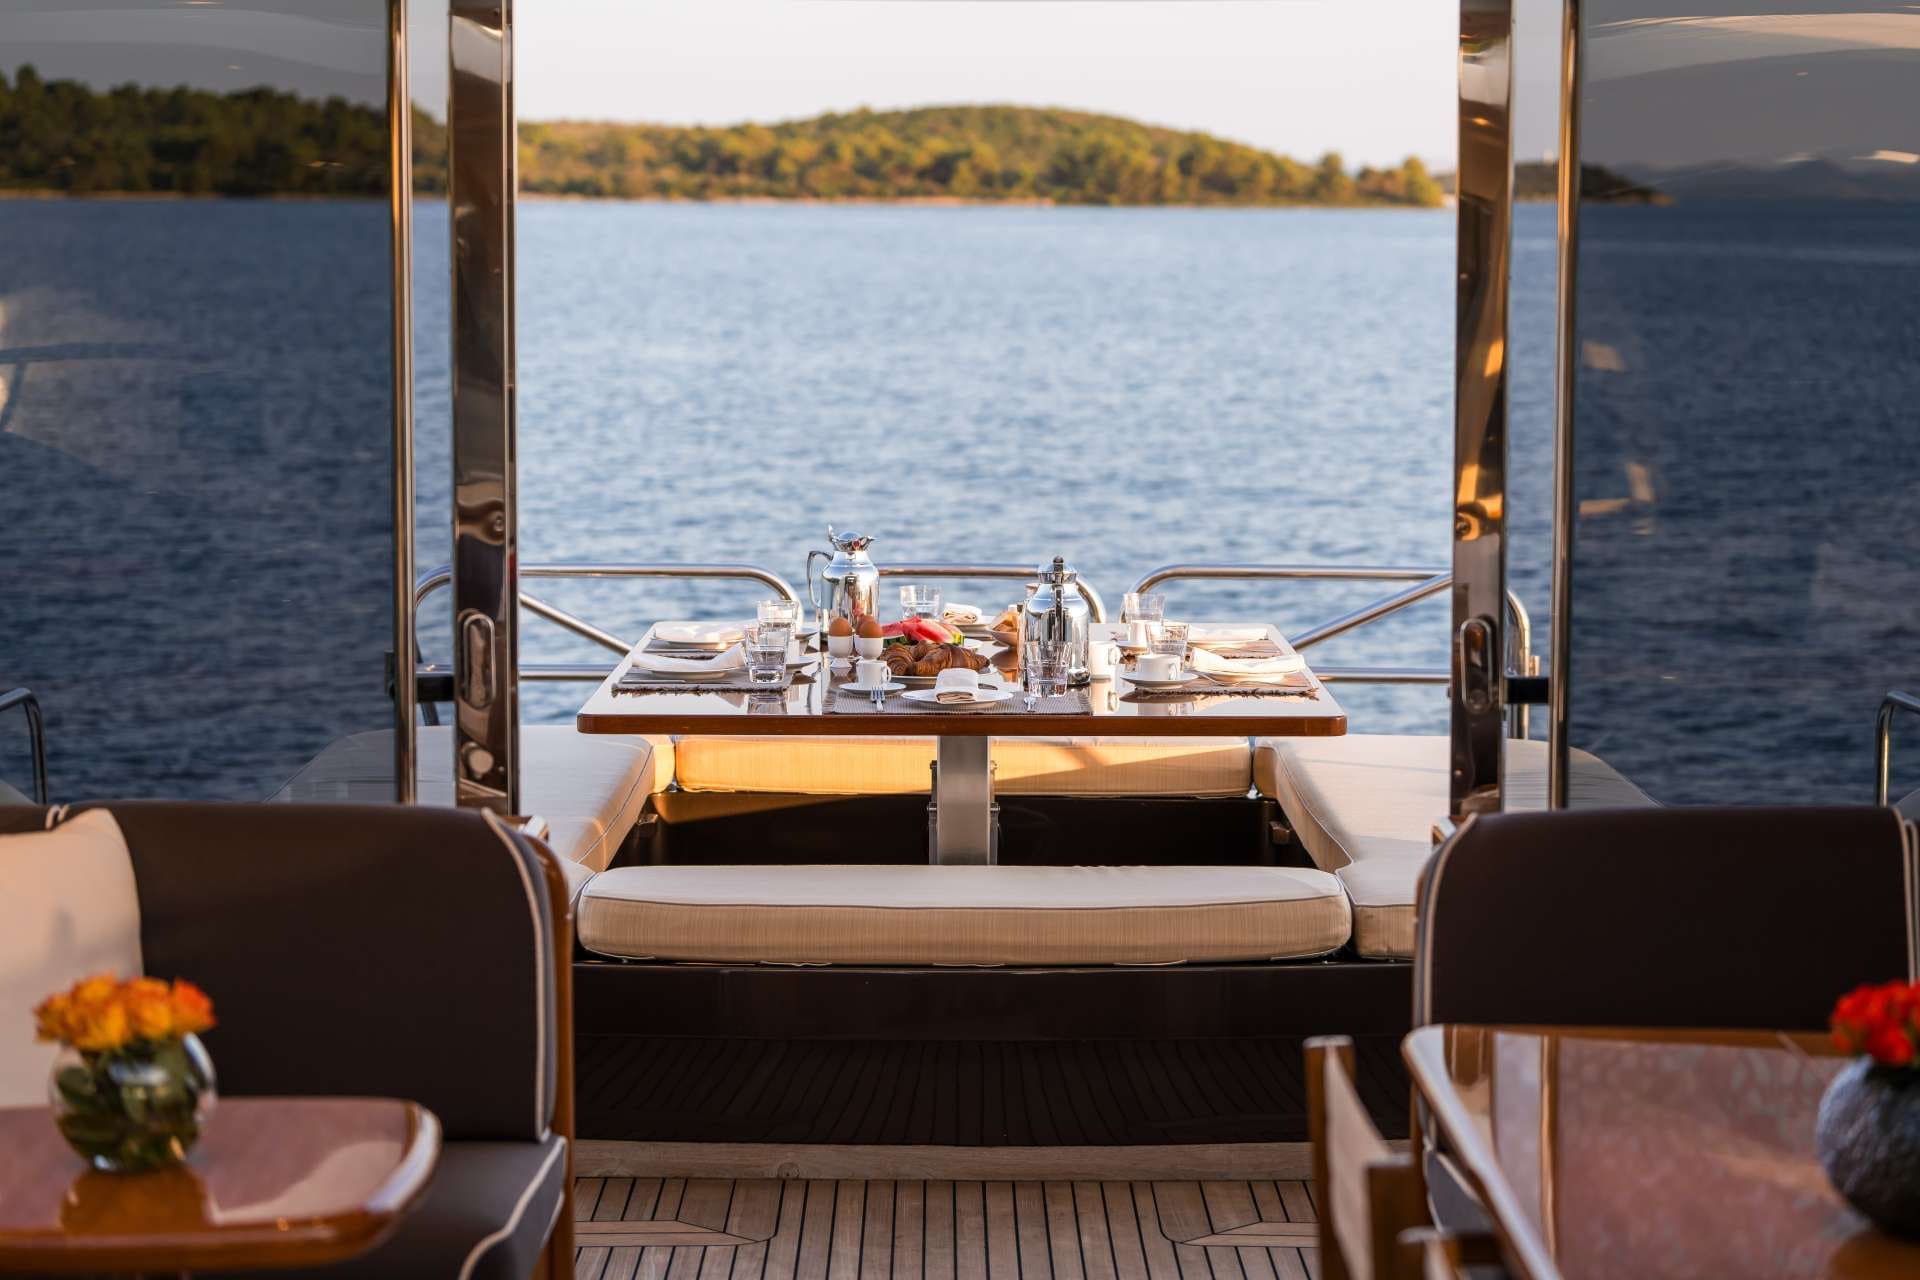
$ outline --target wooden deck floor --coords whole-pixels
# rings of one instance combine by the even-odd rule
[[[1008,1182],[755,1180],[588,1177],[576,1181],[576,1280],[1017,1280],[1319,1280],[1312,1200],[1302,1182]]]

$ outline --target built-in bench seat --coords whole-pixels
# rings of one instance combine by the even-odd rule
[[[673,777],[673,748],[671,742],[634,736],[584,735],[567,725],[523,725],[520,732],[522,811],[547,820],[548,843],[567,868],[605,869],[654,792],[664,789]],[[377,802],[392,799],[392,731],[381,730],[349,735],[331,744],[290,779],[272,799],[285,802]],[[454,803],[452,727],[419,726],[416,747],[417,797],[421,804],[450,806]]]
[[[1261,867],[845,866],[622,866],[593,876],[578,900],[577,935],[587,950],[612,957],[674,961],[808,965],[1148,965],[1311,958],[1337,951],[1350,937],[1349,900],[1333,876],[1313,869]]]
[[[1438,735],[1350,735],[1315,739],[1261,739],[1255,746],[1255,781],[1261,792],[1279,802],[1303,848],[1316,866],[1339,877],[1353,904],[1355,950],[1364,957],[1410,958],[1413,950],[1415,897],[1420,873],[1431,851],[1431,828],[1449,810],[1449,739]],[[1570,754],[1570,808],[1645,807],[1654,803],[1642,790],[1596,756],[1574,749]],[[1545,810],[1547,794],[1547,743],[1509,739],[1504,806],[1508,811]]]
[[[1070,738],[995,738],[991,748],[996,792],[1004,795],[1178,797],[1230,797],[1247,795],[1252,785],[1252,748],[1245,738],[1173,739],[1078,737]],[[928,737],[871,737],[687,736],[675,744],[674,769],[680,790],[692,792],[736,792],[820,795],[927,794],[936,742]]]

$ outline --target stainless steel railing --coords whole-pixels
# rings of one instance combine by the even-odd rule
[[[1174,564],[1152,569],[1130,589],[1137,594],[1171,581],[1214,581],[1303,580],[1363,582],[1410,582],[1415,584],[1290,637],[1289,642],[1300,651],[1349,632],[1445,591],[1452,583],[1452,573],[1444,568],[1393,566]],[[1391,668],[1316,666],[1312,670],[1325,681],[1407,684],[1446,684],[1451,679],[1448,668]],[[1530,676],[1538,674],[1538,661],[1532,650],[1531,618],[1524,604],[1510,588],[1506,593],[1509,634],[1508,670],[1513,675]],[[1525,738],[1529,729],[1529,707],[1523,704],[1509,706],[1509,735]]]
[[[28,688],[20,687],[0,694],[0,713],[18,707],[22,710],[27,722],[32,759],[34,802],[43,805],[49,804],[49,790],[44,725],[40,708],[36,697]]]
[[[1877,717],[1876,768],[1876,804],[1884,806],[1889,803],[1892,724],[1896,713],[1903,710],[1920,716],[1920,697],[1901,691],[1891,691],[1883,698]]]
[[[798,605],[803,601],[792,585],[775,573],[758,565],[739,563],[690,564],[640,564],[589,562],[521,565],[520,578],[586,579],[597,578],[658,578],[738,580],[759,582]],[[623,657],[632,647],[632,643],[523,590],[519,597],[522,607]],[[416,615],[425,599],[452,582],[452,567],[444,563],[427,572],[417,582],[413,596]],[[523,663],[521,675],[532,679],[527,667]],[[607,674],[603,669],[590,678],[597,680]]]

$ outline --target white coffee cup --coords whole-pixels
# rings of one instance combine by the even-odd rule
[[[1181,671],[1181,659],[1174,655],[1149,653],[1140,655],[1136,660],[1136,670],[1139,675],[1148,679],[1169,680],[1177,678]]]
[[[1092,680],[1106,680],[1111,678],[1120,661],[1120,646],[1111,640],[1090,642],[1088,654],[1089,675]]]
[[[1125,622],[1125,644],[1129,649],[1147,649],[1151,647],[1151,624],[1143,619]]]
[[[871,688],[883,686],[888,683],[891,675],[890,668],[883,660],[861,658],[854,663],[855,683],[864,688]]]

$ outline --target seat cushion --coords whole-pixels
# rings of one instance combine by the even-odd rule
[[[1415,902],[1420,872],[1432,850],[1431,831],[1449,808],[1449,739],[1439,735],[1351,735],[1337,738],[1261,740],[1255,748],[1255,775],[1261,792],[1279,801],[1302,845],[1317,866],[1337,873],[1354,898],[1355,948],[1361,956],[1407,959],[1412,953]],[[1572,808],[1646,807],[1654,803],[1643,791],[1591,753],[1575,750],[1570,754]],[[1546,809],[1547,743],[1528,740],[1508,740],[1506,807],[1510,811]]]
[[[5,1033],[0,1035],[0,1106],[44,1105],[48,1073],[57,1050],[55,1045],[33,1042],[28,1011],[48,995],[96,972],[112,971],[123,977],[142,974],[141,916],[131,856],[120,827],[110,812],[94,811],[75,816],[50,829],[0,836],[0,1003]]]
[[[523,811],[547,819],[550,846],[560,858],[598,870],[606,866],[654,793],[665,788],[673,774],[673,749],[670,740],[618,735],[585,735],[566,725],[525,725],[521,730]],[[392,731],[380,730],[351,735],[331,744],[284,785],[272,799],[293,802],[376,802],[391,798]],[[451,806],[454,802],[452,726],[419,726],[416,748],[417,797],[420,803]]]
[[[995,739],[991,747],[996,791],[1006,795],[1205,797],[1246,795],[1252,783],[1252,750],[1245,738],[1153,739],[1076,737]],[[681,790],[826,795],[927,794],[936,743],[927,737],[688,737],[675,744],[675,770]]]
[[[541,1142],[448,1142],[422,1202],[387,1241],[358,1259],[321,1269],[273,1274],[305,1280],[412,1280],[439,1276],[451,1280],[522,1280],[532,1274],[557,1216],[566,1206],[566,1140],[554,1134]]]
[[[1351,930],[1348,900],[1333,877],[1312,869],[1256,867],[810,866],[622,867],[596,875],[581,896],[577,935],[588,949],[613,957],[736,963],[953,965],[1088,965],[1260,960],[1324,955],[1343,946]]]

